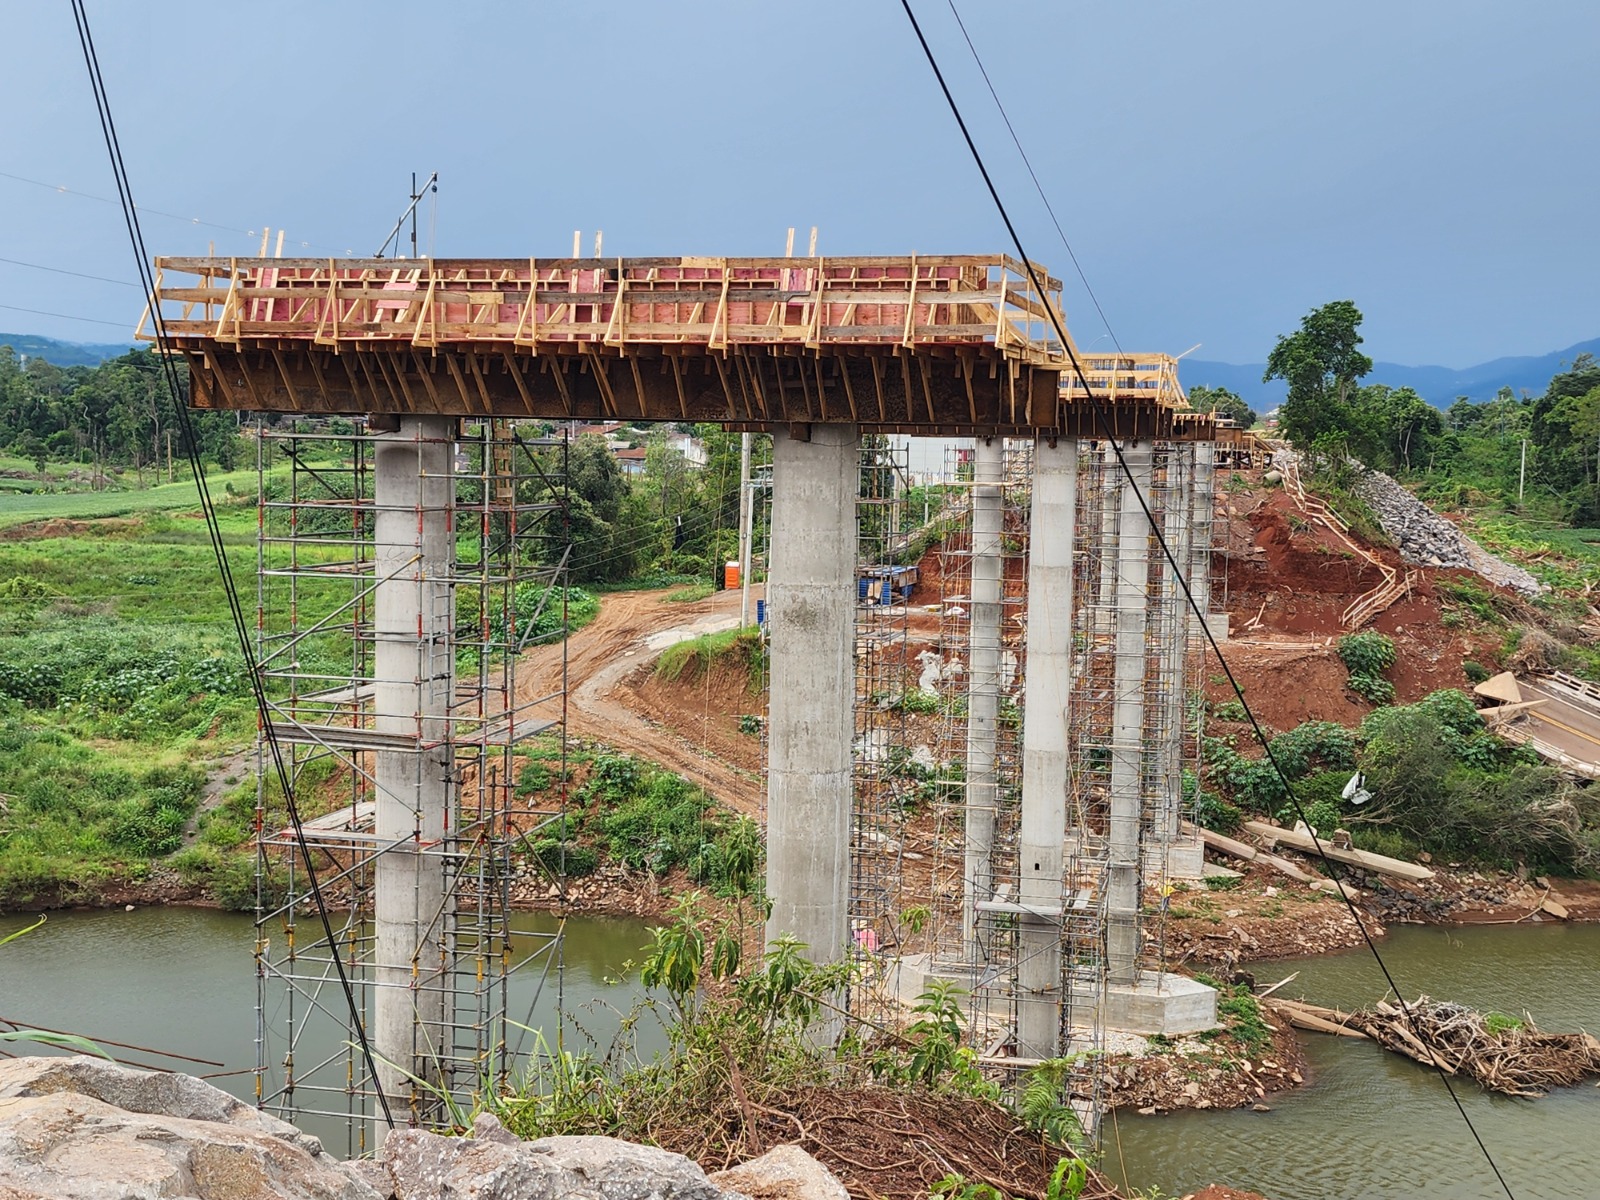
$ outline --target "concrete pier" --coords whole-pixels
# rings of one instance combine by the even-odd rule
[[[1109,792],[1107,931],[1107,978],[1112,985],[1135,983],[1140,949],[1140,830],[1144,779],[1144,686],[1147,633],[1147,596],[1151,528],[1139,500],[1150,493],[1153,451],[1149,443],[1124,445],[1123,458],[1127,471],[1126,485],[1122,488],[1116,561],[1115,659],[1112,746]]]
[[[855,426],[816,424],[805,442],[777,433],[773,449],[771,560],[767,584],[770,660],[767,888],[771,906],[766,937],[792,934],[808,945],[807,957],[821,963],[841,958],[848,948],[849,853],[852,812],[853,650],[860,440]]]
[[[1059,1054],[1061,989],[1061,934],[1068,755],[1066,712],[1070,687],[1072,651],[1073,560],[1078,448],[1076,440],[1063,439],[1052,445],[1042,440],[1036,445],[1031,514],[1020,840],[1019,912],[1017,1055],[1023,1058],[1051,1058]]]
[[[456,420],[442,417],[403,417],[398,432],[379,436],[373,453],[375,466],[374,725],[379,736],[402,739],[406,746],[373,751],[378,854],[375,860],[375,983],[371,1039],[377,1056],[433,1080],[432,1053],[449,1046],[452,1012],[444,969],[451,914],[445,911],[446,883],[442,841],[456,820],[446,713],[454,687],[453,635],[453,444]],[[379,1064],[379,1082],[392,1104],[405,1104],[414,1084],[401,1073]]]
[[[994,870],[992,861],[997,797],[996,776],[997,727],[1002,652],[1001,602],[1004,580],[1002,550],[1004,446],[1000,439],[977,439],[974,452],[974,477],[971,495],[971,523],[966,766],[962,932],[963,962],[973,965],[980,961],[979,941],[984,923],[975,904],[992,896]]]
[[[1156,548],[1152,552],[1161,559],[1161,571],[1165,584],[1161,601],[1167,656],[1163,674],[1169,688],[1161,700],[1166,706],[1165,734],[1167,743],[1163,751],[1161,806],[1152,824],[1157,845],[1151,848],[1163,859],[1162,872],[1170,877],[1185,875],[1174,852],[1180,837],[1184,733],[1188,707],[1185,670],[1193,617],[1178,572],[1189,575],[1193,519],[1193,496],[1190,488],[1193,446],[1179,443],[1167,448],[1167,502],[1163,517],[1163,534],[1172,562]]]

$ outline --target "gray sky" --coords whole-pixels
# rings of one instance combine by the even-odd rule
[[[1009,248],[1003,230],[895,0],[612,0],[608,3],[135,3],[89,0],[89,11],[148,245],[161,253],[254,253],[264,226],[288,228],[286,253],[371,254],[404,205],[412,171],[441,173],[437,210],[423,205],[422,249],[443,256],[565,256],[575,229],[604,230],[606,254],[781,254],[786,228],[819,225],[822,254],[991,252]],[[1379,360],[1464,366],[1502,355],[1547,352],[1600,334],[1600,157],[1595,151],[1600,75],[1592,69],[1600,16],[1595,0],[1304,3],[1297,0],[957,0],[957,5],[1121,345],[1255,362],[1315,304],[1350,297],[1366,313],[1367,350]],[[66,2],[7,4],[4,71],[0,71],[0,258],[131,281],[130,251],[115,207],[83,197],[115,194]],[[1069,322],[1080,345],[1110,344],[962,42],[946,0],[914,3],[1031,253],[1065,280]],[[113,322],[99,325],[0,308],[0,329],[86,341],[118,341],[142,305],[135,290],[0,263],[0,304]],[[198,218],[222,229],[157,216],[151,209]]]

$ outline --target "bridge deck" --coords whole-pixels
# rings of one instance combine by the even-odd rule
[[[914,256],[825,259],[676,258],[465,260],[158,258],[156,295],[171,348],[188,360],[195,407],[319,413],[411,413],[556,419],[712,421],[743,429],[853,421],[868,430],[931,434],[1042,432],[1091,437],[1100,431],[1083,398],[1060,390],[1066,357],[1049,316],[1060,311],[1059,282],[1035,268],[1046,292],[1039,295],[1020,261],[1004,256]],[[1122,437],[1194,436],[1173,374],[1126,357],[1103,360],[1114,432]]]

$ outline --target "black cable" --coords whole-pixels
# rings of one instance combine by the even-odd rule
[[[951,11],[1018,152],[1034,184],[1035,188],[1106,331],[1119,355],[1123,352],[1118,339],[1075,253],[1025,150],[1006,110],[998,95],[985,66],[956,7],[955,0],[946,0]]]
[[[1103,436],[1112,449],[1135,497],[1210,647],[1240,703],[1298,818],[1311,829],[1299,800],[1245,698],[1244,691],[1231,670],[1150,507],[1128,467],[1122,448],[1113,436],[1104,406],[1091,388],[1055,307],[1045,304],[1046,310],[1079,382],[1087,396]],[[1041,298],[1046,295],[1033,263],[1027,253],[908,0],[900,0],[903,9],[1032,284]],[[1339,890],[1372,955],[1414,1032],[1421,1033],[1416,1017],[1396,983],[1349,895]],[[1484,1158],[1509,1200],[1516,1199],[1456,1092],[1437,1057],[1432,1064]],[[1343,871],[1324,854],[1320,837],[1312,830],[1315,854],[1337,883]]]
[[[117,322],[100,319],[88,318],[77,315],[52,312],[5,304],[0,304],[1,309],[51,317],[112,326],[126,330],[128,325],[124,322]]]
[[[155,287],[129,182],[83,0],[72,0],[72,9],[102,131],[117,186],[119,200],[142,286],[152,299],[150,307],[163,372],[184,439],[200,497],[202,510],[255,701],[264,739],[268,745],[328,948],[347,1003],[353,1027],[387,1126],[396,1127],[375,1062],[358,1005],[341,956],[298,809],[296,797],[273,726],[265,686],[253,654],[249,630],[229,564],[220,524],[207,486],[199,446],[181,388],[159,304],[155,302]]]
[[[65,269],[8,258],[0,257],[0,263],[4,263],[41,271],[71,276],[88,280],[110,283],[132,288],[136,288],[140,285],[125,280],[121,280],[78,272]]]

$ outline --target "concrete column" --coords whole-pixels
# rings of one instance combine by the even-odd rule
[[[860,440],[855,426],[816,424],[808,442],[778,434],[774,439],[771,557],[767,584],[770,654],[767,887],[771,908],[766,937],[792,934],[808,945],[807,957],[819,963],[840,959],[848,948],[849,853],[852,812],[853,662],[856,549],[856,500],[859,487]]]
[[[1210,615],[1212,537],[1215,520],[1215,443],[1204,442],[1194,444],[1193,510],[1194,514],[1189,571],[1190,586],[1201,613]],[[1204,642],[1204,636],[1196,629],[1194,636]]]
[[[1172,564],[1187,577],[1191,562],[1190,548],[1194,514],[1192,480],[1193,443],[1172,444],[1168,452],[1167,506],[1164,515],[1164,535],[1173,563],[1157,550],[1167,584],[1161,601],[1166,611],[1160,626],[1168,638],[1165,674],[1171,688],[1164,698],[1167,707],[1166,734],[1168,744],[1164,752],[1162,808],[1155,825],[1161,842],[1153,852],[1164,857],[1180,833],[1184,729],[1187,714],[1186,665],[1192,614],[1182,585]],[[1171,862],[1160,863],[1165,874],[1174,874]]]
[[[1144,683],[1148,626],[1147,593],[1151,529],[1139,500],[1149,495],[1152,473],[1151,445],[1127,443],[1122,450],[1128,473],[1122,496],[1116,564],[1116,647],[1109,805],[1107,928],[1108,981],[1113,985],[1136,983],[1140,945],[1140,823],[1142,812],[1142,758],[1145,717]]]
[[[1045,1058],[1058,1056],[1061,994],[1061,934],[1068,755],[1066,712],[1070,686],[1072,648],[1073,552],[1078,446],[1075,440],[1063,439],[1053,446],[1041,441],[1036,446],[1031,515],[1028,602],[1019,878],[1020,903],[1042,915],[1019,914],[1018,989],[1018,1057]]]
[[[1098,575],[1094,579],[1094,595],[1085,598],[1092,606],[1092,615],[1089,621],[1090,644],[1085,653],[1092,653],[1094,648],[1108,642],[1114,634],[1114,613],[1116,586],[1116,553],[1123,479],[1121,467],[1110,442],[1102,441],[1099,445],[1100,466],[1097,480],[1100,506],[1098,530],[1085,530],[1085,536],[1093,546],[1098,538],[1095,558],[1099,565]]]
[[[435,1079],[434,1053],[449,1050],[452,1007],[445,992],[450,914],[445,911],[446,879],[441,840],[456,823],[453,760],[445,717],[453,688],[453,445],[457,423],[447,417],[402,417],[397,433],[380,435],[375,448],[374,724],[377,733],[402,742],[372,753],[376,798],[375,831],[380,847],[398,842],[375,861],[375,993],[372,1038],[375,1053],[425,1079]],[[393,1104],[404,1104],[413,1087],[400,1073],[379,1064],[380,1084]]]
[[[995,765],[1002,648],[1001,641],[1003,570],[1002,548],[1004,447],[1001,439],[977,439],[974,455],[974,481],[971,497],[971,528],[965,814],[965,849],[962,939],[964,963],[975,964],[980,961],[979,935],[986,922],[980,921],[975,903],[990,898],[993,890],[993,847],[997,793]]]

